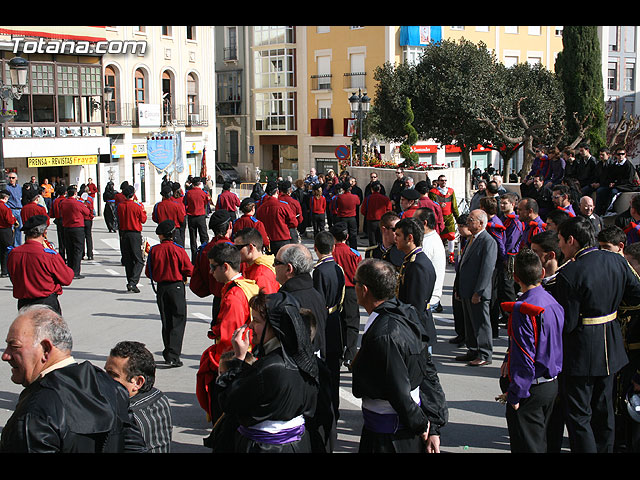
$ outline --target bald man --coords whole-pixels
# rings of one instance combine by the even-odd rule
[[[604,223],[601,217],[594,212],[595,206],[593,199],[589,196],[584,196],[580,199],[579,208],[579,214],[589,219],[593,225],[596,236],[604,227]]]

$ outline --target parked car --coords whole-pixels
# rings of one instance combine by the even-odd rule
[[[220,185],[226,181],[240,183],[241,179],[239,174],[231,164],[227,163],[216,163],[216,183]]]

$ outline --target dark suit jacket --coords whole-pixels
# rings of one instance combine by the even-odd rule
[[[497,244],[486,230],[482,230],[473,240],[471,244],[467,244],[459,266],[458,292],[461,299],[468,299],[472,297],[474,293],[478,293],[484,301],[491,299],[492,283],[492,277],[497,258]]]

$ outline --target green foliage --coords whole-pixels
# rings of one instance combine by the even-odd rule
[[[597,33],[597,26],[574,26],[570,25],[563,28],[563,51],[557,56],[555,68],[562,82],[566,106],[567,128],[569,138],[577,136],[579,125],[573,121],[575,111],[580,122],[589,116],[590,126],[586,134],[586,138],[594,151],[606,144],[606,124],[600,45]]]
[[[418,135],[416,130],[413,126],[414,116],[411,106],[411,100],[407,97],[404,110],[405,120],[405,125],[406,139],[400,147],[400,156],[405,159],[405,166],[414,166],[418,164],[419,156],[417,153],[411,151],[411,146],[415,144],[418,140]]]

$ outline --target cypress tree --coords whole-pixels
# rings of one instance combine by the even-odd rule
[[[574,120],[574,113],[577,114],[578,121],[582,121],[589,116],[589,128],[586,133],[586,140],[590,142],[591,149],[595,151],[606,144],[606,124],[603,82],[601,66],[601,51],[597,31],[597,26],[565,26],[563,30],[563,50],[556,59],[555,70],[561,80],[564,91],[568,139],[568,144],[577,136],[579,127]]]

